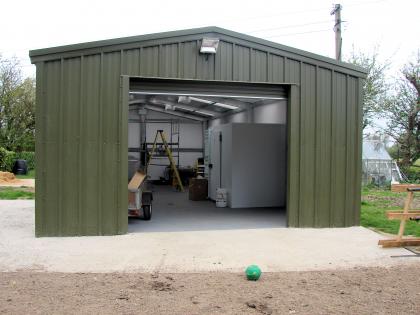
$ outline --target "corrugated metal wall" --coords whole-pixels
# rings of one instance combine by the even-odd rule
[[[100,235],[125,233],[127,229],[127,170],[127,110],[120,94],[121,75],[212,80],[287,83],[293,83],[290,94],[289,107],[289,165],[288,226],[311,227],[349,226],[359,225],[360,201],[361,137],[361,81],[362,73],[321,60],[252,42],[226,34],[206,34],[221,38],[217,54],[206,57],[199,54],[200,40],[204,34],[193,34],[153,40],[31,56],[37,67],[36,160],[37,165],[36,236],[73,235]]]

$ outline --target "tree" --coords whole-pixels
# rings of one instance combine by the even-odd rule
[[[387,148],[387,151],[393,160],[399,161],[399,153],[400,147],[399,149],[398,143],[394,143],[393,145]]]
[[[381,62],[378,59],[378,48],[375,48],[372,54],[369,54],[355,51],[354,46],[351,54],[347,61],[348,62],[366,69],[368,73],[366,79],[363,83],[363,130],[368,126],[373,126],[373,120],[375,116],[382,111],[387,98],[387,93],[389,86],[386,80],[385,73],[389,69],[390,63],[389,61]]]
[[[397,142],[401,158],[400,165],[403,169],[407,169],[417,161],[420,157],[420,49],[413,60],[409,62],[403,67],[401,78],[396,82],[394,94],[390,98],[385,107],[385,111],[388,122],[386,132]]]
[[[23,79],[19,63],[15,58],[9,59],[4,59],[0,54],[0,146],[12,151],[34,151],[35,119],[35,83],[34,79],[30,78]]]

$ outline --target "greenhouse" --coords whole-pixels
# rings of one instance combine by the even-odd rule
[[[364,140],[363,143],[362,168],[362,181],[364,185],[371,184],[382,186],[394,182],[400,182],[404,178],[396,163],[391,157],[387,151],[383,142],[376,140]]]

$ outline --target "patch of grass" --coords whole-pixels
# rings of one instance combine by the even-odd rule
[[[35,195],[35,194],[30,188],[24,187],[0,187],[0,199],[5,200],[27,199],[34,199]]]
[[[384,189],[364,187],[362,190],[361,213],[361,226],[373,228],[391,234],[397,234],[398,232],[400,221],[398,220],[388,220],[386,217],[386,211],[393,210],[402,210],[403,204],[406,197],[406,193],[393,193],[388,189]],[[405,235],[409,235],[420,236],[420,223],[413,221],[407,221],[405,229]],[[417,193],[414,198],[416,203],[413,203],[412,208],[418,205],[418,200],[420,197]]]
[[[33,169],[34,170],[29,170],[27,174],[25,175],[16,175],[16,178],[21,179],[34,179],[35,177],[35,170]]]

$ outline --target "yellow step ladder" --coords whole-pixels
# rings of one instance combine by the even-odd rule
[[[173,159],[173,156],[168,144],[163,130],[157,130],[152,148],[151,152],[150,153],[148,161],[146,165],[146,174],[148,169],[148,168],[157,147],[158,136],[160,136],[170,163],[171,168],[175,177],[176,183],[180,191],[184,192],[184,190],[180,176],[177,168]]]

